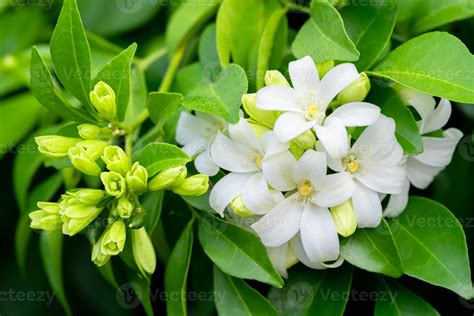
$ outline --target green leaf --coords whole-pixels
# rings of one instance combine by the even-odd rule
[[[423,150],[423,141],[413,114],[400,98],[395,90],[388,88],[377,88],[371,90],[370,99],[381,107],[381,112],[385,115],[395,120],[396,126],[396,136],[405,153],[409,155],[415,155],[421,153]]]
[[[77,4],[75,0],[64,0],[64,4],[51,39],[50,47],[52,60],[58,77],[62,84],[92,112],[93,110],[89,101],[89,96],[91,89],[91,52],[78,9]]]
[[[185,164],[191,160],[189,156],[185,152],[179,148],[177,146],[165,143],[153,143],[148,145],[142,150],[141,155],[139,159],[140,164],[146,168],[148,172],[149,177],[153,176],[157,173],[166,169],[177,167]]]
[[[335,316],[342,316],[346,307],[352,280],[352,269],[350,265],[345,265],[337,269],[331,269],[319,271],[310,269],[300,264],[289,271],[289,277],[282,289],[271,288],[268,297],[281,315],[296,316],[326,315]]]
[[[374,316],[393,316],[414,315],[435,316],[440,315],[430,304],[406,288],[396,282],[386,278],[380,277],[378,285],[379,298],[376,302]]]
[[[166,32],[166,44],[168,48],[168,52],[169,56],[172,56],[177,48],[183,43],[188,41],[203,27],[205,23],[216,11],[219,4],[219,0],[203,0],[201,1],[185,0],[172,15],[167,25]]]
[[[153,308],[151,300],[150,281],[149,279],[143,277],[141,273],[126,267],[126,271],[129,282],[124,284],[119,288],[120,292],[124,296],[116,296],[119,304],[126,307],[130,308],[134,308],[138,306],[138,299],[141,303],[147,315],[150,316],[154,315]]]
[[[398,278],[403,274],[403,270],[398,253],[390,228],[385,220],[383,220],[379,227],[375,229],[370,228],[358,229],[351,237],[342,239],[340,253],[343,258],[350,263],[362,269],[372,272],[380,273]]]
[[[67,315],[72,315],[71,310],[66,298],[62,274],[62,253],[63,235],[60,229],[55,231],[43,231],[40,237],[40,249],[44,267],[49,282],[54,292],[56,297],[63,307]]]
[[[214,214],[215,212],[212,208],[209,203],[210,190],[208,190],[209,191],[200,196],[181,196],[182,199],[187,203],[197,209],[200,210],[210,213]]]
[[[24,94],[19,94],[7,99],[2,100],[0,107],[0,116],[2,119],[2,123],[0,126],[0,158],[17,144],[32,128],[36,123],[41,105],[38,103],[33,95],[28,93],[22,93]]]
[[[175,245],[167,263],[164,278],[165,286],[165,290],[169,297],[173,297],[173,299],[167,300],[166,306],[167,308],[167,315],[187,315],[186,298],[186,293],[188,272],[191,260],[191,256],[193,245],[193,225],[194,221],[191,221],[185,228]]]
[[[114,58],[102,68],[96,77],[93,82],[93,86],[100,81],[104,81],[112,87],[116,95],[117,111],[117,116],[119,121],[123,121],[130,99],[130,88],[131,84],[130,80],[131,66],[138,45],[134,43]]]
[[[201,36],[199,43],[198,51],[199,59],[203,67],[211,65],[216,65],[216,67],[220,66],[219,58],[217,53],[216,32],[216,26],[214,23],[207,26],[204,30]]]
[[[360,54],[360,58],[355,64],[360,72],[369,69],[377,60],[389,42],[395,25],[397,13],[397,4],[392,0],[378,0],[366,6],[354,4],[344,7],[340,12],[344,22],[348,35],[355,45]]]
[[[66,119],[79,122],[86,122],[93,123],[94,121],[89,114],[81,109],[74,108],[65,100],[56,84],[54,82],[50,72],[39,53],[37,48],[33,46],[31,62],[31,90],[40,103],[48,109]]]
[[[218,77],[215,83],[205,85],[197,88],[184,98],[183,102],[183,106],[190,109],[221,116],[229,122],[234,124],[238,122],[239,118],[239,113],[242,97],[247,91],[248,85],[245,71],[238,65],[232,64],[225,69]]]
[[[359,59],[360,54],[346,33],[342,19],[339,13],[333,6],[326,2],[314,1],[311,7],[311,17],[303,26],[298,33],[292,45],[292,51],[297,58],[301,58],[308,55],[311,56],[316,63],[332,60],[347,61],[355,61]]]
[[[224,273],[216,266],[214,266],[214,291],[216,295],[215,303],[219,315],[225,316],[226,315],[279,315],[275,308],[271,304],[270,302],[257,291],[248,285],[241,279],[234,278]]]
[[[199,239],[204,251],[211,260],[224,272],[238,278],[253,279],[278,287],[283,286],[283,281],[279,275],[275,270],[267,255],[265,248],[257,236],[249,231],[233,224],[222,220],[212,215],[208,215],[199,221]]]
[[[145,222],[145,226],[147,231],[151,235],[155,228],[160,218],[162,210],[163,205],[164,191],[160,190],[155,192],[149,192],[144,195],[144,200],[142,205],[145,210],[146,218]]]
[[[470,70],[474,69],[474,57],[460,40],[450,34],[441,32],[434,32],[422,35],[403,44],[388,55],[375,69],[371,74],[391,79],[404,85],[424,92],[432,95],[449,99],[454,101],[468,103],[474,103],[474,81]]]
[[[173,115],[178,109],[181,104],[183,100],[183,95],[179,93],[155,92],[150,93],[148,98],[147,107],[149,112],[150,118],[155,124],[159,126],[158,129],[163,127],[165,124]]]
[[[115,277],[113,270],[112,261],[108,261],[106,264],[100,267],[98,267],[96,268],[100,271],[99,272],[108,283],[115,289],[119,288],[119,286]]]
[[[474,293],[471,282],[471,276],[465,236],[461,225],[455,216],[441,204],[422,197],[410,197],[408,205],[404,212],[391,223],[393,234],[400,256],[403,269],[406,274],[432,284],[447,288],[467,299],[472,298]]]

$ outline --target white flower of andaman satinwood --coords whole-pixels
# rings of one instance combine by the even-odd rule
[[[285,112],[276,121],[274,131],[278,141],[287,142],[313,127],[317,136],[332,157],[341,157],[342,153],[347,151],[349,144],[346,126],[367,126],[375,122],[380,114],[380,108],[372,104],[361,102],[348,103],[339,107],[330,115],[326,117],[326,111],[331,101],[345,88],[360,77],[355,66],[349,63],[341,64],[333,68],[320,80],[317,68],[310,56],[289,63],[289,71],[293,87],[278,85],[265,87],[257,92],[257,108],[264,110],[275,110]]]
[[[258,138],[251,126],[245,119],[241,118],[238,123],[228,127],[229,137],[221,133],[216,136],[210,147],[210,154],[213,161],[221,168],[230,172],[219,181],[213,188],[210,195],[210,206],[222,216],[226,207],[233,199],[241,194],[245,206],[252,212],[256,214],[263,214],[275,204],[275,194],[269,189],[269,185],[280,191],[286,191],[292,184],[287,182],[286,173],[290,173],[295,159],[289,151],[287,144],[281,144],[274,139],[272,132],[267,132]]]
[[[406,170],[399,165],[403,157],[403,150],[395,136],[395,124],[394,120],[382,115],[374,124],[367,127],[362,133],[350,149],[345,153],[341,159],[333,159],[328,156],[328,166],[335,171],[347,171],[353,176],[346,180],[356,185],[357,188],[352,196],[352,202],[358,223],[358,227],[377,227],[380,223],[382,216],[382,207],[379,193],[386,194],[397,194],[402,192],[406,175]],[[318,143],[318,148],[325,150],[322,145]]]
[[[450,128],[442,132],[442,137],[437,137],[427,136],[429,133],[441,130],[445,126],[449,119],[452,111],[451,104],[447,99],[441,99],[437,107],[434,98],[423,93],[417,93],[409,96],[405,101],[414,107],[419,114],[421,118],[418,124],[423,143],[423,151],[420,155],[406,157],[407,177],[403,189],[401,193],[390,196],[389,202],[384,212],[384,216],[391,217],[395,217],[402,213],[407,206],[410,184],[420,189],[425,189],[431,184],[434,179],[451,161],[456,147],[463,135],[461,131],[455,128]]]
[[[295,164],[291,172],[286,173],[287,181],[292,183],[291,190],[297,190],[279,203],[251,227],[260,237],[264,245],[268,247],[277,247],[291,241],[293,249],[299,260],[310,266],[321,269],[326,268],[324,262],[336,260],[339,258],[339,240],[335,225],[328,208],[341,204],[349,199],[356,188],[348,172],[327,175],[327,159],[325,153],[308,150]]]
[[[198,172],[211,176],[216,175],[219,170],[219,168],[212,160],[209,153],[209,147],[217,133],[225,131],[227,124],[224,119],[213,115],[196,111],[195,115],[185,112],[181,112],[176,131],[176,140],[179,144],[184,146],[183,149],[188,155],[195,158],[195,166]]]

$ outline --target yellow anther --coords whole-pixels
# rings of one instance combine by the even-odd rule
[[[308,120],[313,120],[318,114],[318,106],[313,104],[306,107],[305,112],[305,118]]]
[[[310,182],[306,180],[299,183],[297,189],[298,187],[298,192],[302,197],[306,198],[310,196],[314,190]]]
[[[359,169],[359,162],[357,158],[356,158],[352,155],[343,158],[343,163],[345,164],[347,172],[353,173],[357,172]]]
[[[257,155],[255,159],[257,165],[260,169],[262,166],[263,156],[259,155]]]

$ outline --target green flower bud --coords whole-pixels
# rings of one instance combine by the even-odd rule
[[[94,161],[98,159],[103,155],[104,151],[104,150],[108,145],[108,143],[104,141],[95,139],[93,140],[84,140],[77,143],[76,147],[80,147],[84,149],[87,153]]]
[[[128,223],[128,227],[132,229],[138,229],[143,227],[144,226],[145,214],[142,212],[135,212],[135,213]]]
[[[30,227],[34,229],[51,230],[61,229],[62,223],[60,214],[61,208],[58,203],[40,202],[39,201],[38,206],[40,209],[29,214],[31,221]]]
[[[362,73],[360,78],[353,82],[340,93],[337,98],[337,103],[341,105],[353,102],[360,102],[364,100],[368,94],[371,88],[371,84],[369,79],[365,73]]]
[[[173,192],[179,195],[188,196],[198,196],[202,195],[206,193],[209,187],[209,176],[202,174],[198,174],[185,179],[183,183],[178,186],[172,188]]]
[[[264,79],[265,81],[265,85],[268,86],[277,85],[290,86],[287,80],[282,73],[276,70],[268,70],[265,75]]]
[[[148,173],[145,167],[141,166],[138,162],[135,162],[132,167],[132,169],[128,172],[127,173],[126,178],[126,182],[129,188],[134,191],[138,193],[142,193],[146,191],[147,190],[148,174]]]
[[[118,173],[125,176],[131,167],[130,160],[126,153],[123,150],[123,149],[117,146],[109,146],[104,149],[102,159],[106,164],[107,169]]]
[[[136,263],[139,269],[143,274],[147,274],[152,275],[156,268],[156,256],[154,248],[152,243],[144,227],[143,228],[131,230],[132,243],[133,255]]]
[[[292,143],[293,143],[300,148],[305,151],[309,149],[314,149],[316,145],[316,138],[314,134],[311,130],[308,130],[294,139],[293,138]]]
[[[126,239],[126,227],[123,221],[119,220],[120,221],[115,221],[112,225],[107,228],[103,235],[101,246],[101,252],[105,255],[113,256],[118,254],[123,251]]]
[[[242,103],[245,111],[250,117],[252,119],[258,123],[268,128],[272,129],[276,121],[280,114],[278,111],[261,110],[256,107],[256,94],[246,94],[242,96]]]
[[[106,82],[100,81],[95,85],[94,90],[90,92],[90,98],[91,102],[100,116],[105,119],[111,121],[115,121],[116,115],[116,96],[114,91]]]
[[[181,185],[184,181],[187,175],[187,168],[184,166],[178,166],[180,167],[171,168],[163,171],[159,173],[153,178],[152,178],[148,184],[149,191],[156,191],[169,188],[174,187]]]
[[[340,235],[344,237],[348,237],[354,233],[357,227],[357,219],[352,204],[352,200],[348,200],[348,201],[338,206],[330,208],[331,215],[332,215],[337,231]]]
[[[68,196],[76,198],[77,204],[79,203],[84,205],[93,206],[99,204],[104,197],[105,197],[105,193],[103,190],[95,189],[81,189],[81,190],[73,192],[68,192]],[[71,205],[71,202],[67,203]]]
[[[66,209],[62,210],[62,216],[61,218],[64,224],[62,228],[63,234],[67,235],[72,236],[80,232],[86,227],[93,221],[94,221],[104,208],[99,208],[95,206],[88,206],[80,204],[76,205],[68,206]]]
[[[291,141],[289,144],[289,150],[296,159],[298,160],[302,157],[305,152],[305,150],[303,149],[294,142]]]
[[[245,206],[245,205],[243,201],[242,195],[239,195],[233,199],[230,204],[231,207],[235,214],[245,217],[249,216],[253,216],[256,214],[252,212]]]
[[[99,240],[95,243],[93,247],[91,260],[98,266],[100,267],[104,265],[109,261],[111,256],[105,254],[101,251],[102,247],[103,235],[102,235]]]
[[[327,61],[316,65],[318,72],[320,78],[324,77],[334,66],[335,65],[334,61]]]
[[[125,192],[126,190],[126,183],[124,177],[120,174],[116,172],[112,171],[108,172],[102,172],[100,175],[101,180],[104,186],[107,193],[108,194],[117,198],[121,197]]]
[[[51,136],[40,136],[35,138],[35,142],[37,143],[38,147],[38,151],[44,155],[51,158],[59,158],[66,157],[70,148],[75,146],[81,140],[76,138],[62,137],[64,136],[49,135]]]
[[[125,197],[121,197],[118,201],[116,208],[118,215],[122,218],[130,218],[131,215],[134,209],[134,205],[133,204],[129,199]]]
[[[90,139],[94,139],[100,135],[102,130],[101,127],[95,125],[89,124],[83,124],[76,127],[78,128],[78,132],[81,138],[89,140]]]
[[[286,264],[286,268],[288,269],[290,268],[299,262],[299,260],[296,255],[292,247],[291,248],[291,244],[288,244],[288,248]]]
[[[93,176],[97,176],[100,174],[101,170],[99,166],[95,161],[95,160],[90,157],[85,149],[81,147],[76,146],[69,149],[68,154],[70,160],[73,166],[78,170],[86,174]]]

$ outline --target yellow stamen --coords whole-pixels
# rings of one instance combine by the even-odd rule
[[[350,155],[343,158],[343,163],[345,164],[347,172],[353,173],[357,172],[359,169],[359,162],[357,158],[354,155]]]
[[[297,187],[298,191],[298,192],[301,196],[305,198],[310,196],[314,190],[310,182],[306,180],[304,180],[299,183]]]
[[[308,120],[313,120],[318,114],[318,106],[314,104],[310,105],[305,108],[305,118]]]
[[[263,156],[259,155],[257,155],[255,159],[257,165],[260,169],[262,166]]]

